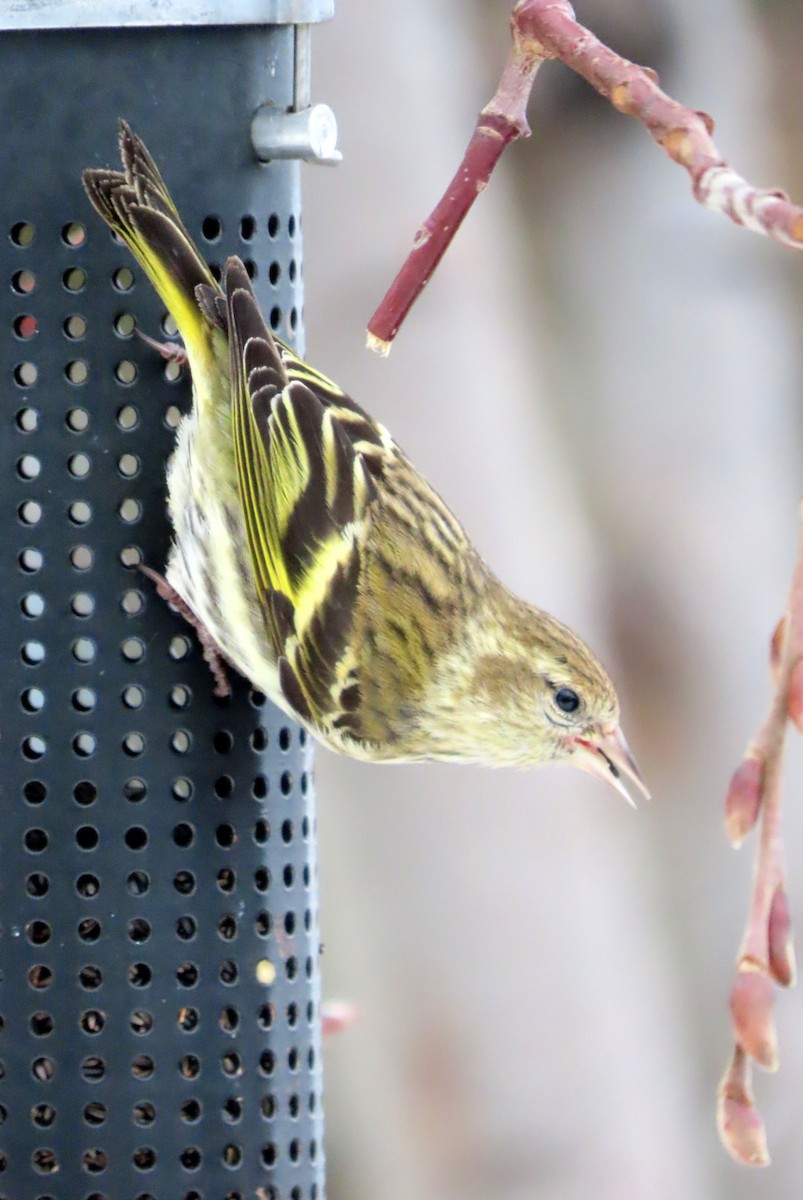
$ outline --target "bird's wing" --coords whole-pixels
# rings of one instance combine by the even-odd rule
[[[258,596],[264,609],[268,636],[277,659],[283,693],[300,716],[322,727],[333,724],[342,710],[353,712],[357,666],[350,636],[358,592],[361,538],[376,491],[376,481],[395,448],[389,434],[335,386],[276,341],[265,325],[242,262],[233,258],[227,263],[225,314],[231,357],[233,442],[244,524]],[[223,318],[220,302],[202,288],[198,297],[202,306],[212,304]]]

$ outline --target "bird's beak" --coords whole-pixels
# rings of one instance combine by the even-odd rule
[[[575,737],[570,739],[573,752],[570,760],[572,764],[597,776],[609,783],[635,808],[635,803],[625,783],[625,778],[647,799],[651,798],[621,730],[618,725],[611,731],[599,734],[590,734],[588,738]]]

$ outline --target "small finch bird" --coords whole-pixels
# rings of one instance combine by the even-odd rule
[[[164,578],[151,572],[159,591],[195,625],[221,692],[228,690],[223,665],[229,663],[325,744],[340,752],[372,761],[453,760],[498,765],[574,764],[607,779],[629,799],[623,776],[647,794],[620,728],[618,697],[602,665],[571,629],[507,591],[484,563],[456,519],[380,424],[269,331],[241,260],[228,259],[222,288],[216,283],[181,220],[156,166],[142,142],[124,122],[119,123],[123,171],[89,169],[82,176],[92,205],[129,248],[174,318],[184,343],[193,381],[193,411],[181,421],[168,471],[169,510],[174,532]]]

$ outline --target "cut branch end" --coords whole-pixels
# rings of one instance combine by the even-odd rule
[[[387,357],[392,349],[392,340],[383,339],[375,335],[369,331],[366,337],[366,347],[371,351],[383,357]]]

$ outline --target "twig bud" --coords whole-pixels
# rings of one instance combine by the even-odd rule
[[[787,712],[799,732],[803,733],[803,658],[799,658],[795,663],[791,671],[787,693]]]
[[[758,817],[762,796],[764,772],[764,761],[754,756],[748,755],[733,774],[725,800],[725,823],[727,834],[732,845],[737,849],[741,844],[743,839],[753,828]]]
[[[737,1046],[733,1059],[720,1083],[717,1099],[717,1125],[720,1138],[724,1146],[735,1159],[744,1164],[756,1166],[767,1166],[770,1161],[762,1119],[755,1107],[748,1080],[748,1070],[743,1051]]]
[[[712,138],[715,131],[715,123],[713,117],[703,110],[696,110],[695,115],[700,119],[704,126],[708,135]]]
[[[359,1020],[359,1014],[355,1006],[351,1002],[334,1000],[324,1002],[321,1007],[322,1035],[325,1038],[333,1034],[347,1030],[356,1024]]]
[[[733,1027],[737,1042],[751,1058],[768,1071],[777,1071],[778,1063],[777,1038],[772,1012],[773,1004],[773,986],[765,965],[746,957],[739,962],[730,1000]]]
[[[773,685],[777,686],[780,676],[780,672],[787,626],[787,616],[781,616],[773,632],[770,644],[770,674]]]
[[[769,959],[770,972],[775,981],[782,986],[787,987],[794,986],[796,978],[796,964],[788,899],[784,886],[779,885],[774,894],[770,911],[768,927]]]

